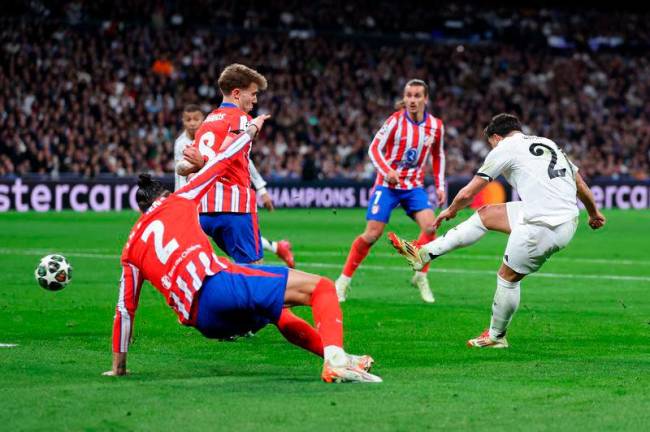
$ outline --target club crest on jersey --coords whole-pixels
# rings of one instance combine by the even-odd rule
[[[170,289],[172,284],[171,281],[171,279],[166,275],[161,278],[161,282],[163,286],[167,289]]]
[[[401,162],[400,160],[399,166],[402,168],[415,168],[417,165],[417,149],[413,148],[411,148],[405,153],[403,158]]]

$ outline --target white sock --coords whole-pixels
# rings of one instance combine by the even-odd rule
[[[345,282],[349,283],[351,281],[352,277],[349,277],[343,274],[342,274],[338,277],[337,281]]]
[[[277,242],[268,240],[264,237],[262,237],[262,245],[264,250],[270,251],[274,253],[277,253]]]
[[[342,347],[331,345],[323,347],[324,353],[324,361],[328,362],[331,366],[336,367],[343,367],[348,365],[348,360],[347,355]]]
[[[422,246],[421,251],[427,252],[422,254],[423,261],[427,262],[437,256],[443,255],[458,248],[465,247],[477,242],[487,232],[487,228],[483,224],[478,213],[476,211],[470,218],[450,230],[442,236]]]
[[[427,272],[417,271],[415,271],[414,274],[415,277],[427,277]]]
[[[497,286],[492,307],[492,316],[489,331],[490,338],[494,340],[504,335],[509,324],[520,303],[520,282],[509,282],[497,275]]]

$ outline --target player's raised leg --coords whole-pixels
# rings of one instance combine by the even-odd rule
[[[334,284],[330,279],[295,270],[290,269],[285,294],[285,304],[289,306],[296,305],[311,305],[315,326],[321,338],[323,349],[324,364],[322,374],[322,379],[327,382],[381,382],[380,378],[367,372],[351,361],[349,356],[343,348],[343,321],[342,314],[338,301]]]
[[[431,242],[421,246],[415,243],[405,241],[393,233],[389,233],[389,239],[398,252],[407,258],[415,270],[421,269],[432,260],[454,250],[472,245],[481,239],[488,230],[510,233],[510,226],[508,212],[505,204],[495,204],[481,207],[468,219],[451,229],[447,233]],[[507,203],[513,207],[513,211],[519,212],[520,203]]]

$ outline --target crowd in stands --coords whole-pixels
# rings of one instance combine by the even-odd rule
[[[649,179],[650,170],[650,86],[650,59],[645,55],[650,39],[647,15],[636,13],[534,9],[494,11],[449,4],[439,8],[422,8],[418,2],[368,2],[363,15],[348,10],[352,2],[324,2],[327,7],[300,7],[300,2],[264,4],[260,2],[152,1],[77,2],[28,2],[0,20],[0,177],[33,173],[88,176],[131,175],[145,170],[160,175],[173,172],[173,141],[180,132],[180,114],[185,104],[198,103],[206,113],[218,106],[221,97],[215,80],[225,65],[238,61],[261,71],[269,81],[268,90],[260,95],[257,112],[274,116],[254,145],[253,156],[262,174],[271,179],[372,179],[375,173],[367,155],[368,143],[385,118],[390,115],[406,80],[417,77],[428,81],[432,91],[428,109],[446,123],[447,176],[472,176],[489,149],[481,132],[492,115],[504,111],[519,114],[527,132],[553,138],[590,179],[601,177]]]

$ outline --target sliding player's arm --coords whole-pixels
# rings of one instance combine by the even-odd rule
[[[269,115],[261,115],[252,120],[246,131],[236,136],[234,140],[228,144],[225,141],[221,146],[221,151],[208,161],[198,173],[191,178],[187,184],[173,194],[193,201],[198,205],[200,201],[214,184],[216,183],[218,178],[226,173],[229,168],[227,163],[220,163],[235,155],[239,152],[254,138],[261,128],[265,120],[269,118]]]
[[[135,266],[127,262],[123,262],[118,301],[114,318],[112,342],[113,350],[113,356],[112,369],[103,374],[107,376],[120,376],[127,374],[126,365],[127,352],[131,341],[134,319],[139,300],[141,287],[143,282],[139,269]]]
[[[445,166],[446,164],[444,146],[444,126],[441,120],[436,120],[438,124],[434,138],[431,154],[433,173],[434,182],[436,189],[436,193],[438,201],[438,207],[442,208],[446,200],[445,179]]]
[[[263,204],[266,209],[270,211],[274,210],[273,202],[271,197],[266,189],[266,182],[257,169],[255,165],[251,160],[249,163],[249,171],[251,179],[251,182],[257,193],[262,199]]]
[[[576,179],[577,195],[579,199],[583,204],[589,215],[589,224],[592,229],[598,229],[602,227],[606,224],[606,218],[598,209],[593,196],[592,192],[579,173],[576,173]]]
[[[399,177],[395,170],[392,169],[385,158],[383,154],[384,149],[389,139],[393,139],[397,122],[395,117],[391,116],[382,126],[375,136],[369,147],[368,153],[371,161],[377,170],[382,176],[386,177],[389,183],[395,184],[399,182]]]

